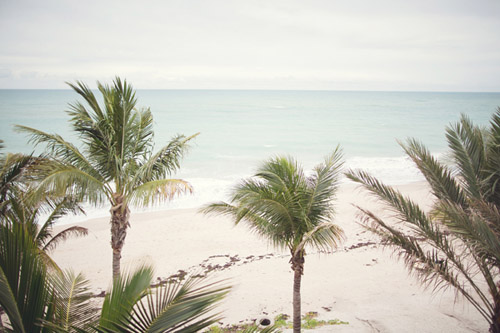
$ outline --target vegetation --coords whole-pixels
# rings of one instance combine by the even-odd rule
[[[331,222],[334,212],[332,204],[338,185],[339,170],[342,166],[340,150],[337,148],[323,163],[316,166],[310,176],[306,176],[303,170],[293,158],[277,157],[265,162],[259,169],[254,177],[244,180],[233,189],[230,203],[221,202],[212,204],[205,207],[202,212],[230,215],[234,219],[236,224],[244,219],[256,233],[268,239],[275,246],[289,249],[291,256],[290,262],[294,273],[293,300],[293,314],[294,332],[300,332],[300,318],[301,310],[300,291],[301,277],[303,273],[306,252],[305,248],[309,245],[319,249],[329,249],[336,247],[343,234],[341,229]]]
[[[90,115],[85,119],[85,109],[79,104],[73,106],[72,114],[75,127],[82,132],[83,141],[88,144],[85,152],[95,159],[87,159],[73,146],[58,136],[23,127],[19,128],[32,134],[32,139],[37,143],[48,143],[49,157],[35,157],[18,154],[0,154],[0,308],[8,319],[5,323],[0,319],[0,332],[145,332],[196,332],[211,325],[221,318],[213,310],[230,289],[219,282],[201,285],[199,279],[189,279],[183,283],[168,283],[151,287],[153,272],[151,267],[141,267],[133,273],[115,277],[112,289],[106,295],[101,310],[97,305],[84,277],[70,272],[61,272],[45,252],[72,234],[86,234],[86,228],[71,227],[56,235],[52,235],[52,226],[57,219],[68,212],[82,211],[75,199],[94,199],[95,204],[113,189],[112,197],[122,205],[113,205],[113,217],[128,215],[128,202],[149,202],[156,199],[169,198],[179,191],[190,190],[189,185],[181,180],[166,180],[161,177],[176,168],[190,138],[178,137],[154,155],[144,148],[152,148],[151,118],[149,110],[133,113],[130,108],[135,102],[130,88],[117,78],[114,88],[99,86],[105,95],[106,110],[122,108],[121,112],[95,115],[97,123],[104,120],[115,123],[101,124],[104,128],[95,128]],[[115,170],[105,170],[99,166],[99,143],[111,150],[122,148],[121,155],[108,162],[108,167],[120,158],[129,159]],[[137,147],[114,146],[103,134],[114,135],[121,128],[122,140]],[[80,93],[87,93],[87,101],[93,106],[91,92],[81,83],[72,87]],[[104,179],[118,169],[126,173],[111,180],[113,184],[104,184]],[[42,213],[50,213],[40,226],[39,219]],[[101,194],[93,192],[99,184],[103,186]],[[124,129],[120,127],[120,120],[130,127]],[[94,135],[96,141],[90,142],[89,135]],[[128,224],[128,219],[117,221]],[[76,196],[79,191],[85,195]],[[120,198],[123,193],[129,196]]]
[[[22,224],[14,224],[0,228],[0,302],[9,320],[9,325],[0,325],[4,330],[18,332],[40,332],[49,330],[53,332],[140,332],[148,331],[193,332],[209,326],[219,320],[218,315],[212,313],[214,307],[230,289],[217,283],[200,286],[198,280],[189,280],[182,284],[168,284],[153,288],[149,288],[154,274],[150,267],[141,267],[132,274],[118,277],[114,282],[112,289],[107,293],[101,311],[97,308],[88,289],[87,282],[81,275],[75,276],[72,272],[49,271],[38,250],[35,243]]]
[[[242,325],[232,325],[227,327],[211,326],[203,332],[208,333],[268,333],[279,332],[279,330],[274,326],[267,327],[263,328],[259,328],[256,324],[244,324]]]
[[[499,280],[500,256],[500,108],[493,116],[487,129],[475,126],[467,116],[462,116],[459,122],[448,127],[446,133],[453,165],[447,165],[439,161],[417,140],[409,139],[402,147],[425,177],[436,199],[431,211],[427,212],[410,199],[391,187],[387,186],[363,171],[349,171],[348,177],[358,183],[386,204],[395,213],[396,221],[409,228],[398,227],[367,209],[359,208],[364,217],[363,221],[368,229],[381,236],[384,243],[393,247],[404,260],[407,267],[425,286],[433,286],[435,290],[446,287],[452,287],[478,310],[481,315],[489,322],[491,332],[500,333],[500,284]]]
[[[84,212],[72,197],[58,197],[49,192],[44,192],[37,196],[33,195],[36,184],[37,172],[41,164],[50,163],[45,158],[28,155],[7,153],[9,154],[0,154],[0,226],[15,224],[22,224],[33,239],[40,252],[53,267],[58,267],[49,257],[48,252],[53,249],[61,242],[72,236],[86,236],[88,231],[85,227],[73,226],[61,231],[53,236],[52,228],[55,222],[63,216],[69,213]],[[39,222],[42,214],[46,215],[43,222]]]
[[[274,319],[274,325],[260,329],[256,324],[234,325],[226,327],[212,326],[204,332],[211,333],[236,333],[241,332],[245,333],[256,332],[265,333],[276,332],[280,332],[284,329],[289,329],[293,328],[293,323],[288,320],[289,316],[285,314],[279,314]],[[313,329],[325,326],[342,325],[346,325],[350,323],[338,319],[330,320],[317,320],[318,312],[307,312],[302,318],[301,328],[306,329]]]
[[[157,201],[170,199],[175,195],[182,192],[191,191],[190,185],[183,180],[166,178],[178,168],[181,159],[188,147],[188,141],[194,138],[178,135],[154,154],[153,127],[153,118],[149,109],[136,109],[135,93],[130,85],[117,77],[111,86],[98,83],[98,87],[103,99],[103,106],[99,104],[95,95],[83,82],[68,85],[85,100],[86,106],[79,102],[70,105],[68,113],[73,130],[80,136],[81,149],[56,134],[49,134],[36,129],[17,125],[18,130],[29,134],[31,143],[46,145],[46,155],[52,160],[41,169],[44,176],[39,185],[39,191],[49,190],[62,195],[66,195],[98,205],[108,201],[111,205],[111,244],[113,251],[113,277],[117,278],[120,273],[120,258],[129,225],[129,207],[134,204],[147,205]]]
[[[42,228],[37,228],[35,216],[31,206],[23,207],[25,201],[13,202],[7,194],[0,203],[4,210],[0,218],[0,305],[8,319],[7,323],[0,322],[0,332],[115,332],[119,331],[140,332],[150,329],[151,331],[192,332],[209,326],[218,320],[218,315],[213,313],[214,306],[225,296],[229,288],[216,283],[200,286],[198,280],[189,280],[182,284],[169,284],[150,289],[153,274],[151,267],[142,267],[132,274],[115,280],[111,291],[106,295],[102,309],[98,309],[86,281],[82,275],[51,269],[44,251],[63,236],[55,236],[51,241],[45,242],[50,233],[50,223],[46,223]],[[6,176],[15,174],[20,175],[28,171],[18,167],[15,162],[11,169],[6,166],[8,159],[2,160],[2,189],[9,189],[3,193],[20,193],[27,186],[18,176],[14,177]],[[62,201],[46,221],[53,222],[69,203]],[[10,169],[22,170],[22,172],[3,172]],[[33,215],[26,214],[31,211]]]

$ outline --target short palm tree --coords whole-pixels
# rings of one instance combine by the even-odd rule
[[[51,134],[24,126],[17,126],[18,130],[29,134],[33,143],[47,145],[47,155],[55,161],[43,171],[45,176],[39,183],[39,189],[51,189],[58,193],[67,193],[97,205],[108,201],[111,205],[111,244],[113,252],[112,266],[114,279],[119,276],[121,254],[129,224],[129,206],[133,204],[146,205],[171,198],[178,193],[191,191],[190,185],[184,180],[167,178],[178,168],[181,159],[188,147],[188,141],[194,137],[176,136],[165,146],[154,153],[153,118],[150,109],[136,109],[135,93],[130,85],[116,77],[112,86],[96,83],[103,99],[103,106],[99,104],[95,95],[83,82],[68,85],[85,100],[87,107],[79,102],[72,104],[68,112],[73,129],[78,134],[82,145],[81,149],[56,134]]]
[[[384,244],[391,246],[404,258],[407,268],[417,276],[424,285],[432,285],[436,288],[451,286],[469,302],[474,306],[490,325],[490,332],[500,333],[500,168],[500,109],[493,115],[489,128],[482,128],[475,125],[464,115],[458,123],[447,128],[446,133],[453,165],[447,165],[439,161],[418,141],[411,139],[401,146],[419,169],[426,179],[436,200],[431,211],[427,212],[395,189],[385,185],[364,171],[350,171],[347,175],[377,197],[395,212],[396,220],[410,228],[402,229],[367,209],[359,208],[364,216],[363,221],[368,229],[381,236]]]
[[[291,254],[290,262],[294,273],[293,298],[293,322],[294,332],[300,332],[301,310],[300,292],[301,278],[304,268],[305,246],[329,250],[337,246],[343,235],[342,230],[336,225],[331,222],[334,214],[334,209],[332,202],[337,190],[339,171],[342,165],[340,151],[338,147],[324,162],[315,167],[311,175],[307,176],[301,166],[292,158],[277,157],[265,162],[258,170],[254,177],[244,180],[233,189],[230,203],[221,202],[208,205],[201,210],[205,213],[214,213],[228,215],[233,218],[236,224],[243,220],[247,222],[254,232],[270,241],[275,247],[288,248]]]

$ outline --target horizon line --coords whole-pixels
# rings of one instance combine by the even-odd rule
[[[479,91],[453,90],[355,90],[323,89],[258,89],[252,88],[248,89],[234,88],[165,88],[134,88],[135,91],[254,91],[285,92],[289,91],[302,92],[368,92],[391,93],[494,93],[500,93],[500,91]],[[70,88],[0,88],[0,90],[5,90],[48,91],[74,91]],[[91,88],[91,90],[97,90],[97,88]]]

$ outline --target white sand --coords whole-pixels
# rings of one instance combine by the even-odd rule
[[[328,326],[315,330],[323,332],[488,332],[488,325],[477,311],[460,298],[456,300],[452,289],[436,293],[422,289],[414,278],[409,276],[403,265],[389,250],[376,245],[370,245],[349,249],[352,245],[378,240],[356,224],[356,210],[352,203],[380,211],[380,207],[349,183],[341,187],[337,201],[338,214],[335,221],[345,230],[347,238],[341,249],[331,254],[320,254],[310,251],[306,257],[305,272],[302,281],[302,312],[317,311],[321,320],[338,319],[349,322],[348,325]],[[288,261],[290,257],[287,253],[269,247],[266,241],[249,232],[244,225],[234,226],[230,220],[224,217],[207,217],[192,210],[172,210],[136,214],[132,212],[131,224],[122,255],[122,269],[144,262],[153,264],[158,277],[167,277],[181,270],[200,270],[199,266],[207,259],[213,265],[223,266],[231,261],[230,256],[240,260],[225,269],[211,274],[215,280],[229,278],[234,287],[221,308],[225,317],[224,324],[238,323],[266,315],[273,317],[280,313],[291,314],[293,275]],[[86,238],[72,239],[61,245],[53,253],[53,257],[61,267],[84,272],[96,290],[108,289],[111,279],[111,258],[109,218],[98,218],[79,224],[89,228],[90,234]],[[424,183],[399,186],[401,191],[410,195],[415,200],[428,207],[432,200]]]

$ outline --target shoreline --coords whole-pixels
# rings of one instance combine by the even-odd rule
[[[56,227],[77,225],[98,219],[109,218],[109,206],[107,203],[100,207],[95,207],[85,204],[84,209],[88,210],[87,215],[81,214],[61,217],[61,220],[57,221],[55,225]],[[159,204],[155,206],[143,208],[139,207],[130,207],[131,214],[138,216],[143,214],[147,217],[149,213],[161,212],[165,213],[183,211],[198,211],[205,203],[194,206],[186,207],[166,207],[172,203],[168,203]],[[396,188],[417,187],[426,186],[426,182],[422,180],[418,180],[399,184],[386,184]],[[344,178],[341,182],[339,192],[343,190],[351,191],[355,191],[358,185]],[[173,201],[174,206],[179,199],[185,201],[189,201],[193,196],[187,195],[183,195],[180,197],[176,197]],[[218,198],[217,197],[214,201],[223,200]],[[197,194],[196,187],[195,189],[195,194]],[[224,190],[228,190],[230,186],[229,187]]]
[[[355,204],[382,212],[383,208],[360,190],[356,184],[342,184],[337,194],[335,222],[345,230],[346,240],[334,253],[307,252],[302,283],[302,312],[318,311],[318,320],[338,319],[350,323],[346,325],[326,326],[315,330],[327,332],[436,332],[446,331],[463,332],[487,331],[487,324],[477,311],[460,299],[455,304],[455,295],[452,289],[434,294],[423,289],[413,277],[409,276],[404,266],[389,249],[382,249],[377,239],[357,224]],[[204,216],[195,209],[173,209],[160,211],[131,213],[131,224],[122,254],[122,270],[145,263],[153,264],[156,277],[163,278],[183,272],[209,271],[209,280],[228,279],[233,288],[221,306],[216,309],[224,314],[223,324],[239,324],[265,315],[273,318],[280,313],[291,314],[293,275],[290,268],[288,251],[274,249],[242,224],[235,226],[231,220],[222,216]],[[70,268],[77,272],[83,272],[96,293],[107,290],[111,282],[111,257],[109,217],[92,219],[80,224],[90,229],[87,237],[68,240],[50,254],[63,269]],[[431,204],[432,198],[424,182],[394,186],[427,208]],[[55,230],[69,226],[56,226]]]

